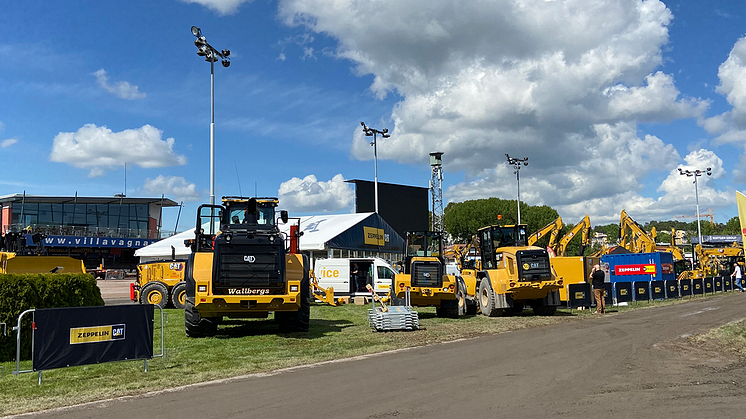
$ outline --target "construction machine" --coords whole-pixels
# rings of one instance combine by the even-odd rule
[[[390,295],[395,306],[401,303],[409,289],[411,305],[420,307],[435,306],[437,316],[455,318],[466,313],[467,301],[466,287],[461,277],[445,274],[445,267],[443,247],[443,233],[430,231],[407,231],[406,236],[406,255],[403,274],[395,274]]]
[[[591,225],[589,215],[584,215],[586,216],[566,234],[560,238],[557,244],[553,249],[556,255],[562,257],[566,256],[567,247],[571,240],[579,233],[581,233],[581,242],[579,256],[582,256],[585,251],[585,248],[590,245],[590,235]]]
[[[173,259],[169,261],[157,261],[142,263],[137,265],[137,278],[135,282],[130,285],[130,297],[133,302],[138,302],[141,304],[151,304],[158,305],[164,308],[168,306],[172,306],[178,309],[183,309],[185,306],[186,292],[186,284],[184,280],[184,274],[185,262]]]
[[[645,232],[641,226],[637,223],[627,214],[625,210],[622,210],[620,220],[620,246],[626,249],[632,253],[651,253],[656,251],[655,233],[654,229],[651,235]]]
[[[561,231],[563,224],[561,217],[556,217],[558,218],[536,232],[529,235],[528,240],[528,245],[532,246],[540,239],[548,234],[551,235],[547,247],[553,249],[555,245],[557,237]]]
[[[184,242],[193,249],[185,268],[186,293],[185,304],[185,329],[188,337],[201,337],[214,335],[221,320],[226,316],[230,318],[267,318],[270,312],[274,312],[274,318],[283,332],[306,332],[309,327],[311,291],[308,256],[297,253],[289,253],[277,225],[275,209],[279,201],[275,198],[222,197],[222,205],[202,205],[198,208],[195,238]],[[288,220],[287,211],[280,211],[280,218],[285,224]]]
[[[527,245],[526,224],[484,227],[477,231],[482,269],[462,272],[462,277],[465,284],[474,284],[478,305],[483,315],[492,317],[508,313],[521,313],[526,305],[531,306],[536,315],[553,315],[560,302],[559,292],[563,284],[562,279],[557,277],[551,266],[549,254],[546,249]]]
[[[600,262],[599,256],[584,256],[585,248],[590,245],[590,235],[591,225],[589,216],[585,215],[583,219],[577,224],[566,234],[560,238],[557,245],[554,249],[556,255],[550,258],[551,265],[557,276],[562,278],[563,282],[563,286],[560,290],[560,301],[568,301],[568,285],[587,282],[587,279],[591,272],[592,267]],[[567,256],[567,250],[568,244],[580,234],[581,238],[579,253],[577,256]]]
[[[11,244],[5,251],[0,252],[0,274],[21,273],[86,273],[85,267],[82,260],[66,256],[47,256],[44,244],[45,234],[28,234],[16,232],[7,232],[4,237],[0,237],[0,242],[4,242]]]

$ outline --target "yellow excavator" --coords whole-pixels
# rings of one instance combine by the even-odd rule
[[[591,225],[589,216],[585,215],[583,219],[577,224],[566,234],[560,238],[556,247],[554,248],[555,256],[550,258],[551,264],[557,275],[563,279],[563,286],[559,291],[561,301],[567,301],[568,297],[567,292],[569,284],[574,284],[587,282],[587,279],[590,274],[592,267],[600,261],[599,256],[583,256],[585,248],[590,245],[590,235]],[[581,237],[580,253],[576,256],[567,256],[567,245],[580,233]]]
[[[567,247],[569,243],[578,233],[582,234],[581,244],[579,254],[579,256],[582,256],[585,250],[590,244],[590,235],[591,225],[589,215],[584,215],[586,216],[566,234],[559,239],[557,246],[553,248],[554,251],[557,256],[566,256]]]
[[[548,246],[550,248],[554,248],[557,238],[563,226],[563,223],[561,217],[556,217],[558,218],[536,232],[528,236],[527,242],[529,246],[533,246],[540,239],[548,234],[550,235]]]

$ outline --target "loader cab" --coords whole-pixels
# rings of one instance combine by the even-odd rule
[[[439,287],[442,283],[442,277],[444,273],[443,240],[443,234],[440,232],[424,231],[408,231],[406,234],[406,256],[404,268],[404,273],[411,276],[411,285],[423,287]]]
[[[276,220],[275,209],[278,203],[277,199],[273,198],[253,198],[229,197],[223,197],[223,205],[225,209],[222,216],[221,224],[232,230],[255,230],[257,229],[266,230],[277,229]],[[287,213],[283,211],[283,215]]]
[[[485,227],[479,230],[478,229],[479,247],[483,269],[495,269],[502,259],[502,254],[496,250],[504,247],[523,247],[527,246],[527,225],[523,224],[518,225],[500,226],[495,226]]]

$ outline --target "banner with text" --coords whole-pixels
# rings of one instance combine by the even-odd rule
[[[125,360],[150,359],[153,355],[153,320],[154,310],[152,305],[124,305],[120,306],[37,309],[34,314],[35,339],[33,359],[33,370],[38,371],[66,367]]]

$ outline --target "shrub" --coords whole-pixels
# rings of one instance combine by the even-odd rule
[[[6,323],[8,330],[8,336],[0,336],[0,362],[13,361],[16,355],[16,333],[11,330],[17,323],[18,316],[24,311],[33,308],[37,309],[44,308],[94,306],[105,305],[95,279],[90,274],[0,274],[0,322]],[[31,351],[31,334],[22,332],[30,330],[32,315],[25,315],[23,321],[22,330],[21,354],[23,359],[30,359]]]

